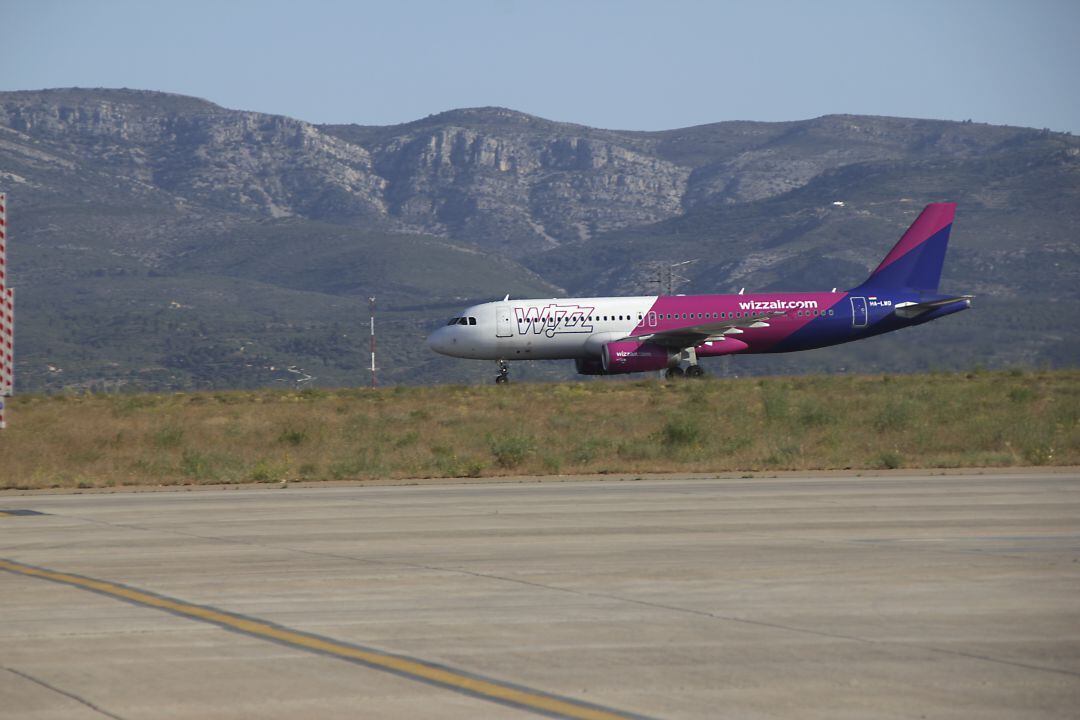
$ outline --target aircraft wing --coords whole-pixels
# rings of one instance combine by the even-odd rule
[[[718,340],[726,336],[741,334],[744,328],[757,328],[770,326],[768,320],[786,314],[786,311],[770,311],[730,319],[704,322],[694,325],[640,335],[628,336],[620,339],[620,341],[645,341],[678,350],[696,346],[710,340]]]

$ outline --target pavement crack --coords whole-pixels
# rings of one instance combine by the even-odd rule
[[[106,710],[78,695],[64,690],[39,678],[33,676],[29,674],[13,668],[4,666],[0,666],[4,670],[17,676],[34,683],[51,691],[71,699],[101,715],[116,720],[124,720],[123,718]]]

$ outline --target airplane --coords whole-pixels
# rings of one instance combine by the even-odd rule
[[[535,299],[489,302],[469,307],[429,335],[428,346],[437,353],[460,358],[494,360],[498,366],[497,385],[509,382],[509,361],[543,359],[573,359],[580,375],[605,375],[665,371],[668,378],[704,376],[700,358],[742,354],[792,352],[840,344],[935,320],[970,307],[973,295],[943,295],[937,290],[957,203],[929,203],[864,283],[846,292],[825,292],[730,294]]]

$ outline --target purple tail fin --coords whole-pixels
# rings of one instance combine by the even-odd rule
[[[882,289],[903,289],[930,292],[937,292],[956,207],[956,203],[933,203],[926,206],[919,216],[876,269],[860,287]]]

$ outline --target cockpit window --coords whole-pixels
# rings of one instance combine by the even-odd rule
[[[457,324],[460,318],[454,317],[447,323],[448,326]]]
[[[464,325],[468,325],[467,318],[463,317],[458,319],[458,324]]]
[[[477,324],[477,319],[474,317],[469,317],[468,320],[468,324],[474,326]]]

